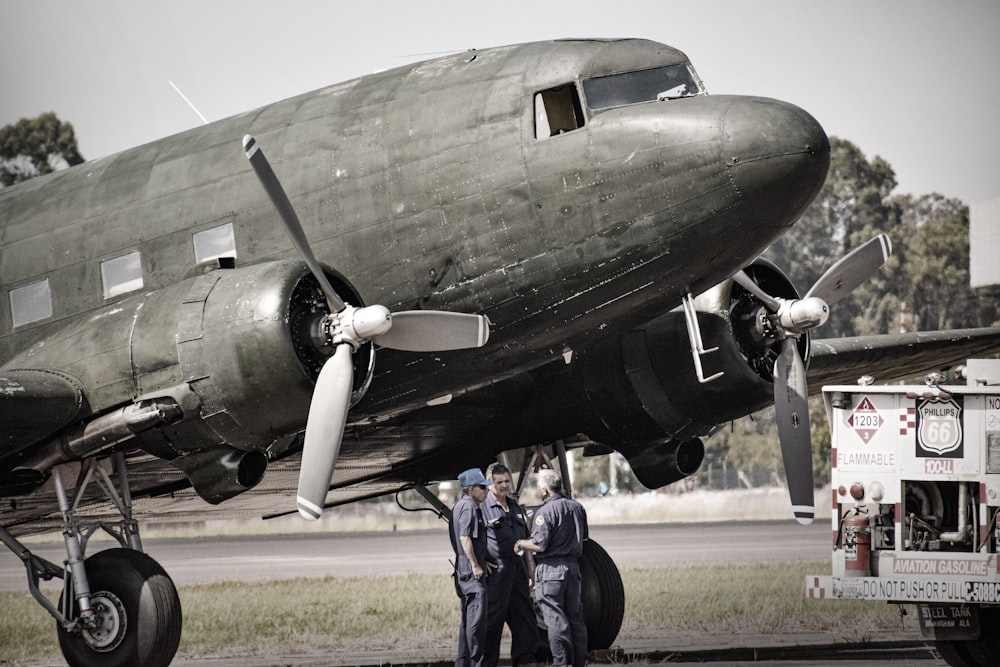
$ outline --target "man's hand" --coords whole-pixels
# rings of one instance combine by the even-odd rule
[[[472,564],[472,572],[473,576],[477,581],[481,579],[484,574],[484,570],[477,564]]]

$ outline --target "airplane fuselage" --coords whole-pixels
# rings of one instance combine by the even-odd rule
[[[227,336],[233,331],[282,329],[290,313],[244,292],[261,274],[224,274],[297,257],[241,152],[241,136],[253,133],[265,149],[297,210],[318,258],[341,277],[346,297],[399,309],[428,308],[486,314],[494,324],[488,346],[463,352],[415,355],[380,349],[371,388],[350,415],[355,423],[385,418],[538,366],[607,335],[616,334],[674,308],[685,293],[699,293],[746,265],[793,223],[823,183],[830,149],[821,127],[803,110],[772,99],[706,95],[684,53],[643,40],[546,42],[469,52],[379,73],[289,99],[0,192],[0,282],[0,369],[44,368],[64,373],[82,388],[92,414],[180,384],[215,383],[220,405],[199,405],[202,416],[226,413],[212,435],[247,448],[302,428],[311,379],[290,359],[271,361],[265,344],[231,351]],[[226,405],[223,386],[257,374],[262,387],[276,374],[292,374],[281,400],[256,394],[240,410]],[[198,270],[196,235],[232,234],[236,269]],[[51,313],[37,319],[17,313],[13,291],[44,282]],[[104,269],[118,257],[138,262],[139,272],[109,290]],[[681,93],[654,90],[631,75],[658,72],[681,81]],[[245,424],[277,404],[285,415],[248,428]],[[213,298],[224,286],[229,297],[213,306]]]

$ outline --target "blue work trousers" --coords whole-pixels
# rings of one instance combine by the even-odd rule
[[[581,578],[578,564],[574,559],[552,563],[538,562],[535,571],[535,595],[546,624],[553,665],[572,665],[576,667],[585,667],[588,657],[586,628],[581,601]]]
[[[485,654],[488,605],[486,592],[485,579],[477,580],[470,575],[464,580],[456,574],[455,581],[456,592],[461,600],[461,619],[459,632],[457,657],[455,663],[456,667],[482,667]]]
[[[521,559],[517,557],[501,561],[487,580],[488,613],[485,667],[496,667],[500,658],[500,645],[504,622],[509,626],[511,633],[511,662],[513,666],[534,663],[538,642],[538,626],[529,587],[526,569]]]

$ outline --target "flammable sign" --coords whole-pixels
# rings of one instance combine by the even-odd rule
[[[867,395],[861,401],[852,413],[847,419],[847,423],[861,438],[866,445],[885,422],[883,418],[873,405]]]

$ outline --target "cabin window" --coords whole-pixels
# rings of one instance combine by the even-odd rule
[[[561,86],[536,93],[534,97],[535,123],[535,136],[540,139],[575,130],[584,125],[584,117],[578,91],[574,84],[570,83]]]
[[[195,233],[193,237],[196,265],[223,257],[233,258],[237,257],[233,224],[227,222],[226,224]]]
[[[684,64],[680,64],[586,79],[583,83],[584,91],[589,109],[596,110],[645,102],[652,102],[696,95],[703,92],[689,67]]]
[[[141,257],[139,252],[135,251],[126,255],[104,261],[100,264],[104,298],[111,298],[143,287]]]
[[[52,308],[51,293],[48,279],[43,280],[10,290],[9,295],[13,326],[16,327],[48,318],[52,316]]]

